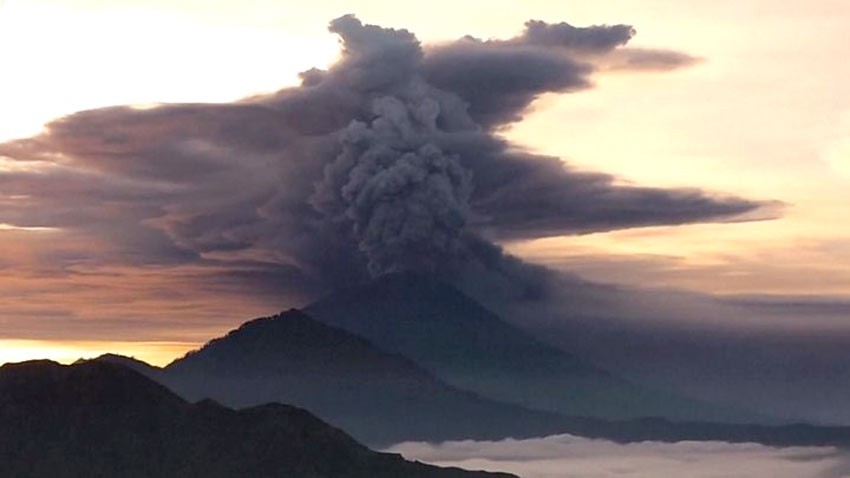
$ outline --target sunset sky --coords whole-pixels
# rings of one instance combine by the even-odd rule
[[[418,6],[380,0],[287,2],[260,0],[238,2],[199,0],[5,0],[0,6],[0,142],[36,136],[49,121],[78,111],[127,104],[143,112],[161,103],[225,103],[299,84],[298,72],[330,66],[339,55],[339,39],[327,30],[328,21],[351,12],[365,23],[411,30],[425,46],[464,37],[508,39],[520,33],[527,19],[581,26],[624,23],[637,29],[629,48],[672,50],[695,59],[668,71],[601,65],[591,77],[595,87],[569,93],[547,93],[538,98],[523,119],[498,132],[514,144],[535,153],[561,157],[571,168],[614,175],[618,184],[658,188],[697,188],[709,194],[765,202],[760,212],[728,222],[657,226],[525,240],[502,239],[501,244],[517,256],[601,282],[633,286],[847,304],[850,300],[850,72],[846,49],[850,41],[850,4],[842,0],[729,0],[505,1],[434,1]],[[212,273],[226,274],[221,263],[151,262],[131,246],[160,239],[132,236],[117,245],[95,228],[78,229],[45,213],[44,217],[16,217],[0,224],[0,363],[44,356],[66,361],[112,350],[161,364],[248,319],[300,304],[304,297],[257,293],[256,285],[210,279]],[[0,150],[0,174],[24,171],[47,176],[71,174],[64,156],[26,162]],[[4,192],[0,182],[0,203],[5,207],[37,199],[42,190]],[[105,211],[115,207],[115,225],[123,220],[117,207],[104,200]]]

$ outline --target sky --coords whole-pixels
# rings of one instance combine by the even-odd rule
[[[443,45],[469,34],[480,39],[517,37],[528,18],[576,25],[629,24],[637,31],[628,48],[667,55],[666,67],[613,55],[598,59],[588,84],[569,91],[540,91],[520,120],[501,123],[492,133],[529,154],[557,157],[572,169],[611,174],[611,186],[696,190],[705,205],[749,210],[726,220],[692,218],[644,227],[591,227],[535,234],[516,234],[507,227],[495,231],[494,240],[523,259],[599,282],[662,290],[845,304],[825,320],[846,320],[850,291],[850,138],[850,63],[845,61],[850,7],[843,1],[539,1],[433,2],[427,6],[398,9],[396,2],[287,2],[259,0],[242,2],[181,1],[5,0],[0,8],[0,142],[40,135],[46,123],[77,111],[121,105],[133,108],[67,121],[67,136],[42,136],[45,145],[0,148],[0,172],[30,182],[2,182],[0,198],[7,208],[33,202],[0,222],[0,296],[5,310],[0,319],[0,362],[47,356],[67,361],[76,355],[92,356],[108,350],[133,355],[160,364],[250,318],[270,314],[310,297],[305,293],[263,289],[230,266],[236,261],[270,262],[271,249],[252,249],[240,255],[225,247],[214,250],[209,240],[126,207],[133,200],[86,188],[78,179],[94,170],[77,167],[73,156],[99,153],[85,141],[115,124],[132,132],[134,118],[158,114],[162,103],[226,103],[300,84],[298,72],[331,66],[340,56],[340,45],[327,23],[341,15],[354,12],[365,23],[410,30],[426,45]],[[112,186],[126,190],[143,186],[161,195],[178,194],[179,181],[140,185],[138,177],[122,176]],[[163,206],[172,216],[189,217],[200,205],[151,206],[138,200],[138,209]],[[205,247],[203,261],[177,260],[175,249]],[[214,155],[209,143],[186,144],[184,153]],[[759,203],[758,208],[712,200],[716,197]],[[271,182],[257,165],[251,185]],[[457,52],[446,47],[436,59],[450,62]],[[36,162],[19,160],[24,152],[41,155]],[[221,192],[210,191],[201,199],[213,203]],[[154,142],[166,131],[138,139]],[[86,215],[97,205],[97,221]],[[269,273],[251,268],[252,278]],[[167,229],[167,238],[150,231]],[[233,206],[222,199],[219,210]]]

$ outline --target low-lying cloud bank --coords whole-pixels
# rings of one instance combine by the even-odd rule
[[[619,477],[734,478],[845,478],[850,475],[850,454],[833,448],[807,447],[775,448],[754,444],[732,444],[720,442],[683,442],[675,444],[648,442],[622,445],[602,440],[592,440],[566,435],[558,435],[538,439],[491,442],[460,441],[437,444],[410,442],[394,446],[389,451],[402,454],[407,458],[445,466],[512,472],[524,478],[615,478]]]

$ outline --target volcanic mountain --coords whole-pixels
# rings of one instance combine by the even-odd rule
[[[276,316],[254,320],[178,360],[161,370],[140,362],[114,356],[103,357],[102,360],[118,361],[156,379],[190,401],[212,398],[226,405],[238,408],[273,402],[285,403],[305,408],[370,445],[387,445],[408,440],[491,439],[542,436],[563,431],[562,418],[550,413],[531,411],[515,405],[499,403],[447,385],[405,357],[380,350],[366,340],[340,329],[323,324],[296,310],[291,310]]]
[[[269,402],[292,403],[313,411],[359,438],[377,446],[411,440],[484,439],[539,436],[564,433],[625,443],[644,441],[672,442],[698,440],[703,441],[756,442],[774,446],[850,446],[850,427],[821,427],[805,425],[770,426],[669,420],[664,418],[604,419],[533,411],[516,405],[500,403],[447,385],[406,358],[379,350],[368,341],[350,333],[318,322],[301,312],[292,310],[277,316],[253,320],[161,370],[134,359],[112,355],[103,356],[95,361],[117,363],[158,380],[190,400],[216,399],[234,407],[250,407]]]
[[[66,366],[47,361],[38,361],[0,366],[0,476],[28,478],[101,477],[224,477],[363,478],[370,477],[475,478],[511,476],[440,468],[405,461],[400,456],[375,452],[359,444],[343,432],[326,424],[306,411],[294,407],[276,404],[235,411],[209,401],[189,404],[162,386],[127,367],[102,361],[92,361]]]
[[[757,418],[669,393],[640,386],[617,377],[557,348],[547,345],[509,324],[453,287],[426,276],[405,273],[385,275],[371,282],[332,293],[305,308],[306,313],[325,323],[363,337],[385,350],[406,356],[448,384],[499,401],[570,416],[583,416],[617,420],[644,417],[665,417],[673,420],[748,422]]]

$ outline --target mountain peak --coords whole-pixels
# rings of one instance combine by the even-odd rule
[[[308,371],[320,366],[324,369],[323,373],[330,374],[341,366],[348,367],[360,364],[365,371],[373,360],[380,361],[383,352],[376,351],[367,340],[315,320],[300,310],[291,309],[276,315],[252,320],[229,332],[225,336],[211,340],[201,348],[170,364],[167,368],[169,372],[178,373],[182,370],[204,363],[206,368],[213,367],[220,373],[263,375],[269,373],[292,373]]]
[[[408,273],[384,275],[370,282],[331,293],[305,308],[306,313],[325,323],[363,337],[385,350],[405,356],[450,385],[488,398],[529,408],[567,415],[581,415],[612,419],[620,419],[653,416],[692,420],[737,420],[742,416],[669,393],[639,386],[617,377],[567,352],[545,343],[504,320],[455,288],[431,277]]]
[[[270,402],[288,403],[303,407],[340,426],[370,444],[383,445],[413,439],[434,440],[473,438],[495,439],[513,435],[530,436],[559,432],[558,417],[484,399],[471,393],[448,386],[406,357],[380,349],[367,340],[344,330],[319,322],[299,310],[290,310],[274,316],[253,320],[166,367],[160,379],[189,400],[212,397],[238,409]]]

